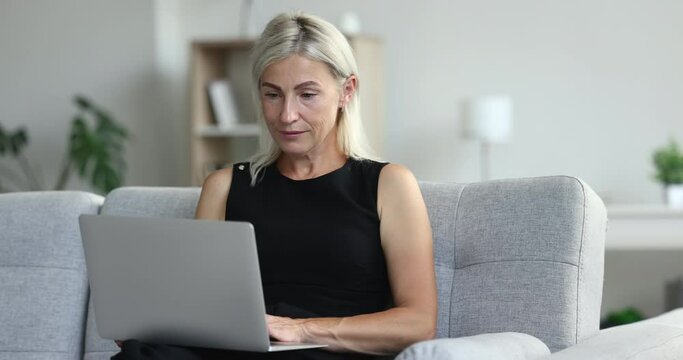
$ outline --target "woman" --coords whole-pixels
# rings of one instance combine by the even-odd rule
[[[214,172],[205,179],[196,213],[198,219],[250,221],[255,226],[267,312],[268,331],[273,340],[328,344],[328,348],[251,356],[271,358],[323,359],[371,358],[375,355],[395,354],[410,344],[434,337],[436,321],[436,292],[433,263],[431,231],[426,209],[414,176],[403,166],[373,161],[365,145],[359,113],[358,73],[351,49],[345,38],[334,26],[319,18],[298,13],[278,15],[268,24],[253,51],[253,79],[260,120],[264,126],[259,153],[249,162]],[[204,351],[193,349],[192,354],[205,358],[224,358],[234,352]]]

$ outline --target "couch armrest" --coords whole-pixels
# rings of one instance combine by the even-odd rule
[[[395,360],[448,360],[475,359],[501,359],[514,360],[539,359],[551,355],[548,347],[540,340],[530,335],[512,332],[496,333],[484,334],[466,337],[436,339],[417,343],[407,348],[397,356]]]
[[[683,359],[683,307],[651,319],[627,325],[610,328],[600,331],[597,335],[584,340],[573,346],[553,354],[547,359],[552,360],[577,359],[599,359],[603,360],[618,359]]]

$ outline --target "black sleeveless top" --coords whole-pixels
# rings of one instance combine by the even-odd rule
[[[267,313],[296,318],[319,317],[343,317],[386,310],[392,303],[384,255],[381,247],[377,209],[377,193],[379,173],[386,164],[374,161],[349,159],[341,168],[316,178],[304,180],[293,180],[281,174],[275,164],[265,167],[258,182],[252,188],[248,162],[235,164],[226,210],[226,220],[250,222],[254,225]],[[351,354],[339,354],[318,350],[286,352],[288,357],[317,359],[354,358]],[[371,358],[366,355],[357,358]]]

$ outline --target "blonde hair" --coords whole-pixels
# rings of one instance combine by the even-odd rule
[[[260,101],[260,83],[262,74],[269,65],[293,55],[297,55],[326,64],[341,86],[350,75],[354,75],[358,78],[358,70],[351,47],[343,34],[332,24],[316,16],[299,12],[290,14],[284,13],[277,16],[269,22],[254,47],[251,54],[252,68],[252,94],[260,130],[259,149],[250,161],[251,183],[253,187],[263,169],[274,162],[280,156],[281,151],[268,132]],[[360,112],[359,79],[357,79],[356,90],[348,103],[338,114],[337,123],[337,143],[340,150],[348,157],[358,159],[377,159],[368,144],[362,125]]]

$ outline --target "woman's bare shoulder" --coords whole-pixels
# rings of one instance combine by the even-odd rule
[[[402,165],[393,163],[389,163],[382,168],[379,179],[379,188],[382,189],[400,190],[401,186],[408,186],[416,184],[416,179],[412,172],[406,167]]]
[[[221,220],[225,218],[225,209],[232,179],[232,168],[224,168],[226,169],[217,170],[208,175],[205,179],[202,188],[195,215],[196,219],[208,219]]]
[[[209,190],[216,190],[225,188],[227,185],[228,189],[232,180],[233,171],[232,167],[226,168],[214,171],[207,176],[204,181],[203,190],[208,187]]]
[[[422,199],[417,180],[411,171],[405,166],[398,164],[387,164],[382,169],[379,176],[377,202],[380,219],[385,218],[383,216],[387,209],[392,209],[401,208],[408,205],[413,206],[421,201]]]

